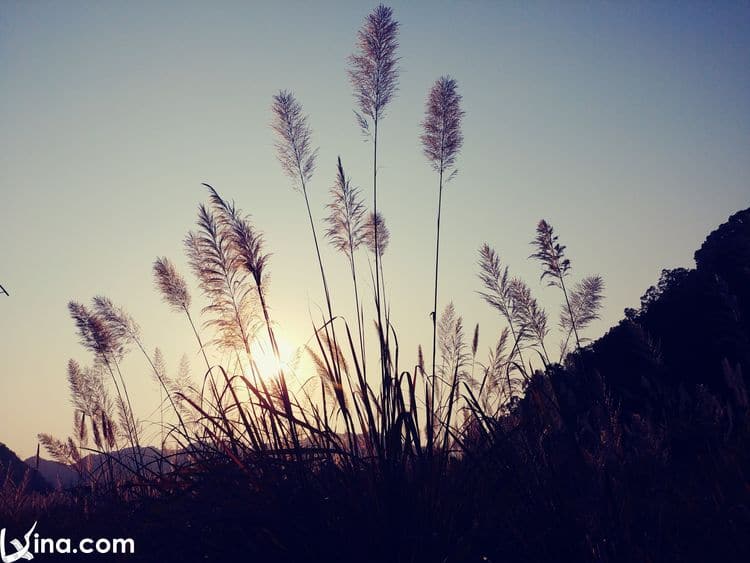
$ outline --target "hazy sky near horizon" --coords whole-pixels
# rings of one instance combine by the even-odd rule
[[[310,317],[324,302],[302,196],[291,189],[275,158],[269,125],[271,96],[281,88],[292,88],[308,113],[320,154],[309,194],[320,231],[338,154],[369,204],[371,200],[371,146],[363,141],[353,116],[354,103],[345,70],[358,28],[374,2],[29,2],[1,0],[0,17],[0,282],[12,295],[0,297],[0,440],[25,457],[33,453],[39,431],[67,437],[72,417],[66,381],[67,358],[91,361],[79,345],[66,303],[104,293],[135,316],[149,347],[160,346],[173,371],[184,351],[197,371],[200,364],[188,324],[162,303],[152,284],[151,265],[156,255],[169,255],[187,275],[181,240],[194,225],[197,204],[206,197],[199,184],[208,181],[252,216],[271,250],[271,305],[283,338],[298,346],[310,336]],[[543,216],[554,225],[573,263],[573,279],[600,272],[608,286],[602,317],[586,334],[595,338],[620,319],[664,268],[693,265],[692,255],[708,233],[734,212],[750,205],[750,4],[746,2],[563,2],[393,2],[400,24],[401,87],[381,126],[379,202],[393,236],[384,263],[404,368],[413,364],[418,342],[429,348],[437,179],[422,155],[418,140],[427,90],[440,74],[456,77],[466,113],[459,175],[444,192],[440,310],[452,299],[470,332],[480,322],[480,360],[496,339],[503,323],[477,296],[476,249],[485,241],[495,247],[514,273],[526,279],[557,325],[560,296],[538,283],[539,267],[527,259],[536,223]],[[159,396],[142,358],[132,357],[125,368],[138,416],[154,411]],[[351,317],[352,295],[344,257],[326,248],[323,256],[333,288],[335,310]]]

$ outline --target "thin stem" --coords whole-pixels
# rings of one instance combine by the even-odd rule
[[[298,170],[309,219],[318,261],[325,294],[329,318],[334,345],[336,347],[336,341],[335,330],[333,326],[333,316],[329,290],[320,252],[320,250],[308,197],[304,175],[302,172],[301,163],[298,157]],[[326,426],[328,423],[328,417],[326,396],[325,389],[325,383],[321,380],[321,390],[324,414],[324,419]],[[334,364],[338,374],[339,364],[339,357],[334,358]],[[328,330],[326,327],[326,334]]]
[[[210,371],[211,367],[206,354],[205,349],[199,334],[196,327],[194,323],[191,315],[187,307],[183,307],[196,338],[205,361],[207,369]]]
[[[443,182],[443,168],[441,164],[439,176],[439,194],[437,220],[436,237],[435,271],[434,286],[434,296],[432,316],[433,327],[432,344],[432,370],[431,413],[429,413],[430,423],[428,427],[428,444],[431,453],[433,446],[433,425],[436,381],[436,351],[437,317],[438,286],[439,268],[440,227],[441,217],[442,200]]]

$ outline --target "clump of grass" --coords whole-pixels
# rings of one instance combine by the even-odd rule
[[[315,371],[310,381],[320,384],[320,397],[310,393],[306,382],[293,386],[294,370],[283,367],[270,303],[269,256],[263,231],[242,210],[207,183],[208,201],[198,206],[197,227],[183,240],[188,262],[205,302],[198,325],[192,317],[189,284],[167,257],[158,257],[153,264],[154,283],[164,302],[175,312],[185,313],[206,366],[202,384],[193,386],[185,360],[176,378],[170,378],[161,352],[149,353],[135,320],[105,297],[95,297],[91,308],[71,301],[70,309],[82,342],[95,358],[91,369],[70,361],[69,380],[75,410],[74,436],[64,441],[42,434],[40,441],[55,458],[76,464],[88,484],[104,483],[116,490],[132,484],[141,496],[191,489],[196,471],[206,473],[231,463],[253,491],[286,483],[325,488],[334,483],[384,492],[392,485],[417,498],[436,519],[444,518],[443,480],[458,460],[472,456],[475,438],[498,439],[497,425],[517,407],[536,374],[525,356],[537,352],[546,371],[552,366],[544,343],[549,334],[548,317],[522,279],[512,278],[494,250],[485,244],[480,251],[481,296],[507,321],[484,363],[479,359],[479,324],[468,340],[463,319],[450,300],[438,316],[441,220],[444,186],[455,176],[457,159],[463,145],[461,96],[454,78],[441,76],[429,90],[420,140],[424,154],[438,177],[431,362],[426,368],[421,344],[413,368],[401,369],[397,330],[391,325],[382,258],[389,245],[396,247],[378,205],[378,136],[380,124],[398,89],[398,24],[391,9],[380,5],[368,16],[358,35],[357,52],[349,59],[349,76],[355,92],[358,124],[373,141],[373,208],[369,211],[338,158],[324,236],[347,259],[352,280],[356,318],[356,337],[347,320],[335,315],[309,192],[317,158],[308,117],[292,92],[283,89],[272,98],[272,124],[279,163],[295,189],[303,194],[326,304],[326,315],[314,321],[307,349]],[[563,290],[566,302],[560,326],[580,344],[579,332],[597,317],[603,293],[601,277],[586,278],[570,292],[564,283],[571,266],[550,226],[542,221],[535,244],[545,280]],[[141,424],[135,419],[120,362],[132,345],[142,352],[160,389],[160,449],[153,455],[144,450]],[[356,257],[362,247],[373,253],[372,277],[379,381],[368,380],[366,319]],[[255,352],[257,344],[269,345],[279,366],[270,373],[260,372]],[[116,451],[129,444],[135,462],[123,461]],[[85,451],[103,455],[100,465],[87,464]],[[464,489],[451,482],[452,495]],[[166,443],[174,443],[176,452],[168,453]]]

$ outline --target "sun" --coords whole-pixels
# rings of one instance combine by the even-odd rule
[[[261,377],[267,379],[276,377],[281,370],[288,372],[294,369],[296,363],[297,349],[285,338],[276,335],[277,343],[279,351],[279,358],[277,359],[274,354],[268,341],[256,341],[251,347],[251,353]]]

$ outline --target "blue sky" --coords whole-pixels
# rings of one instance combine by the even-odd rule
[[[273,253],[271,304],[283,338],[296,345],[310,337],[309,313],[324,304],[303,201],[289,186],[274,157],[269,111],[272,95],[281,88],[293,89],[308,113],[320,151],[317,171],[310,187],[313,211],[321,222],[338,157],[370,202],[370,145],[363,142],[353,117],[354,104],[344,68],[362,20],[374,3],[127,2],[4,2],[0,3],[0,280],[12,297],[0,296],[0,438],[24,456],[33,453],[38,431],[66,435],[71,421],[64,370],[69,356],[87,362],[66,311],[67,301],[105,294],[128,309],[140,323],[149,347],[160,346],[174,369],[184,351],[199,366],[189,327],[163,304],[151,286],[151,263],[157,255],[169,255],[186,272],[181,242],[204,195],[199,184],[208,181],[252,215]],[[381,126],[379,202],[393,236],[384,264],[403,356],[413,357],[418,343],[429,344],[436,179],[420,150],[418,138],[427,90],[438,75],[453,75],[465,100],[464,147],[458,162],[460,173],[444,194],[441,307],[452,299],[468,327],[481,323],[480,351],[492,345],[503,324],[476,295],[476,250],[485,241],[495,247],[514,273],[525,278],[554,318],[559,310],[558,294],[538,284],[538,266],[527,259],[537,220],[548,218],[568,248],[575,277],[600,272],[608,287],[602,319],[587,332],[594,338],[620,319],[624,307],[633,306],[663,268],[687,266],[707,233],[750,201],[750,8],[748,3],[478,2],[392,3],[400,27],[401,88]],[[142,361],[132,357],[126,367],[138,415],[147,416],[159,397]],[[351,316],[351,294],[344,258],[324,250],[337,312]]]

